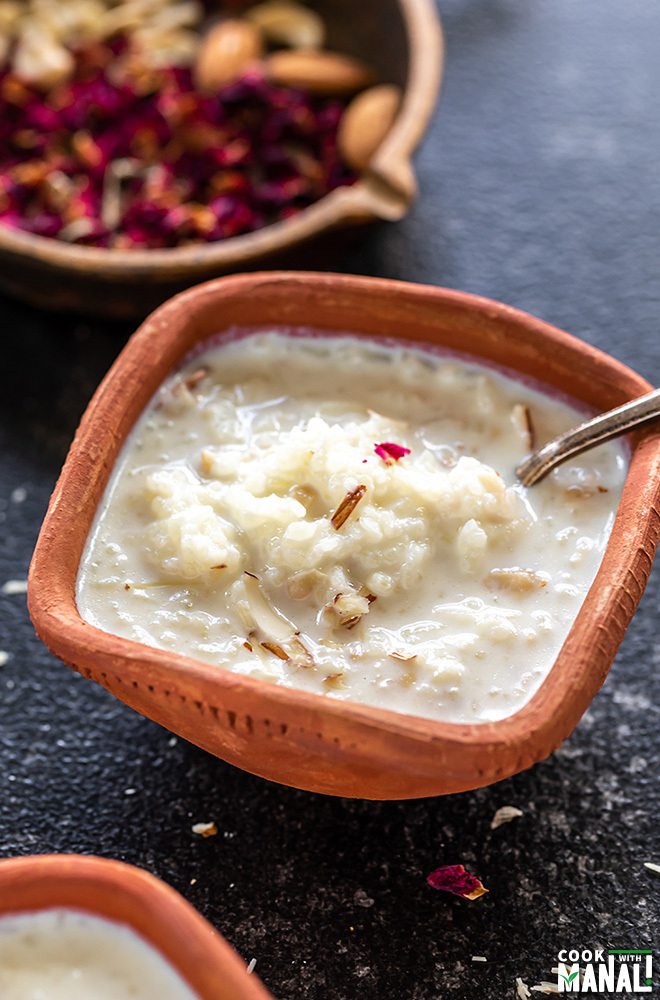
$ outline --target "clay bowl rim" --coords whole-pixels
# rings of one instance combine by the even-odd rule
[[[0,226],[0,252],[10,252],[17,257],[60,268],[69,268],[107,280],[140,279],[157,273],[160,281],[209,268],[238,268],[258,259],[293,248],[324,233],[358,221],[381,220],[394,221],[404,216],[418,191],[411,159],[429,123],[438,98],[444,62],[444,42],[440,21],[432,0],[396,0],[404,22],[409,52],[409,68],[400,110],[390,131],[379,148],[370,166],[353,185],[337,188],[291,219],[274,223],[253,232],[210,243],[174,248],[124,250],[71,245],[49,238]]]
[[[60,907],[90,914],[127,926],[158,951],[202,1000],[274,1000],[257,977],[248,973],[242,959],[226,940],[180,893],[157,877],[133,865],[92,855],[52,854],[0,859],[0,916],[42,911]]]
[[[645,379],[608,355],[539,319],[503,304],[461,292],[376,278],[297,272],[267,272],[218,278],[175,296],[152,314],[131,339],[92,400],[80,426],[52,498],[34,554],[29,576],[28,601],[36,631],[54,653],[69,663],[84,662],[87,651],[94,650],[94,667],[116,673],[118,660],[128,669],[147,664],[157,676],[182,677],[202,691],[211,688],[230,699],[238,691],[253,696],[274,713],[279,707],[355,729],[364,739],[377,732],[379,741],[405,749],[408,768],[414,750],[415,774],[437,778],[439,746],[446,756],[457,752],[466,764],[451,791],[477,787],[505,777],[547,756],[572,730],[604,680],[648,578],[660,528],[653,506],[660,501],[660,431],[650,428],[631,436],[632,452],[623,492],[608,545],[593,585],[546,680],[527,704],[503,721],[468,724],[443,722],[332,699],[235,674],[202,662],[105,633],[81,620],[75,601],[75,581],[79,560],[97,504],[93,491],[101,495],[119,445],[163,378],[154,374],[160,364],[164,374],[174,368],[196,339],[203,340],[199,318],[205,308],[222,317],[223,305],[234,301],[253,311],[271,300],[283,311],[282,325],[297,325],[292,317],[321,303],[328,331],[349,329],[364,333],[365,316],[394,326],[414,309],[415,329],[439,329],[439,316],[455,317],[453,327],[434,343],[466,353],[464,325],[483,346],[473,357],[537,378],[550,356],[572,382],[556,387],[586,404],[613,406],[650,390]],[[125,406],[123,426],[96,433],[104,425],[109,405]],[[177,346],[185,333],[191,336],[186,351]],[[82,543],[72,539],[85,521]],[[342,311],[355,322],[336,322]],[[497,769],[498,753],[508,762]],[[141,365],[145,357],[150,359],[148,372]],[[554,374],[542,381],[553,387]]]

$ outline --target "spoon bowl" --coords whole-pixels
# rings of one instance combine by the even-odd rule
[[[656,421],[660,418],[660,389],[654,391],[598,416],[564,433],[535,451],[517,467],[516,474],[521,484],[527,488],[544,479],[553,469],[568,460],[598,445]]]

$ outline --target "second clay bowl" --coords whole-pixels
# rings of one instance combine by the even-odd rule
[[[243,961],[218,932],[176,891],[145,871],[130,865],[97,857],[73,855],[44,855],[0,860],[0,915],[36,913],[54,908],[79,911],[127,928],[161,954],[201,1000],[273,1000],[256,976],[249,974]]]

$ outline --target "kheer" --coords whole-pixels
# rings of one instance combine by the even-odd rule
[[[127,927],[83,912],[61,908],[0,916],[0,997],[4,1000],[196,1000],[197,994],[193,993],[170,964],[149,944]]]
[[[514,468],[531,449],[584,419],[573,407],[501,372],[428,350],[364,338],[265,331],[248,335],[235,331],[191,360],[163,385],[126,442],[97,513],[79,571],[77,598],[82,617],[105,631],[200,659],[247,675],[333,697],[457,723],[504,719],[528,701],[547,675],[596,574],[611,529],[627,466],[619,444],[604,445],[554,472],[547,480],[527,491],[517,483]]]

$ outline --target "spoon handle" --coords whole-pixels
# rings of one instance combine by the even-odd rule
[[[517,467],[516,472],[518,479],[523,486],[531,486],[539,481],[561,463],[599,444],[621,435],[631,430],[660,419],[660,388],[604,413],[561,435],[534,452]]]

